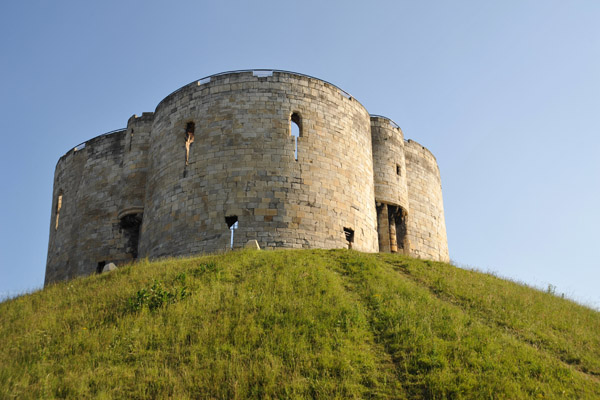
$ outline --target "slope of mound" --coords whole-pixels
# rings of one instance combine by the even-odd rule
[[[387,254],[365,254],[344,250],[244,251],[186,259],[141,262],[109,273],[63,283],[0,304],[0,398],[7,398],[345,398],[600,398],[600,313],[555,296],[485,274],[443,264]]]

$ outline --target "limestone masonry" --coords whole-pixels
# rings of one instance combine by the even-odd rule
[[[55,171],[49,244],[45,284],[102,271],[107,263],[123,264],[139,257],[183,256],[230,249],[233,231],[233,248],[240,248],[253,239],[264,249],[285,248],[350,248],[367,252],[399,252],[417,257],[444,261],[449,260],[439,171],[435,158],[426,148],[411,140],[405,141],[401,129],[388,118],[372,115],[346,92],[327,82],[301,74],[274,70],[248,70],[217,74],[188,84],[163,99],[154,111],[130,118],[126,128],[96,137],[74,148],[59,159]]]

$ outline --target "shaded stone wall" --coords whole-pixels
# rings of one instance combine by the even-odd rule
[[[117,216],[122,201],[121,180],[121,166],[125,130],[110,134],[98,137],[85,143],[85,147],[78,150],[73,149],[60,159],[56,167],[54,183],[48,256],[45,283],[87,275],[95,273],[99,262],[122,262],[128,258],[125,249],[126,244],[122,234]],[[56,219],[58,198],[62,193],[62,199],[57,226]]]
[[[142,213],[144,208],[150,143],[150,139],[153,120],[153,113],[143,113],[142,116],[133,115],[128,121],[124,139],[122,175],[121,174],[122,201],[119,211],[119,217],[134,213]]]
[[[410,254],[416,257],[444,261],[449,261],[445,222],[443,207],[441,179],[436,159],[427,149],[416,142],[409,140],[404,145],[407,173],[407,181],[410,206],[407,222],[407,232],[411,248]]]

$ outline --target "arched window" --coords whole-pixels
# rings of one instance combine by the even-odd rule
[[[60,191],[57,199],[55,215],[55,230],[57,230],[59,225],[59,219],[60,211],[62,207],[62,201],[63,195],[62,191]]]
[[[300,116],[297,112],[293,112],[290,118],[290,133],[293,138],[294,136],[294,143],[295,147],[294,152],[294,158],[297,162],[298,158],[298,139],[301,135],[302,137],[301,130],[302,125]]]

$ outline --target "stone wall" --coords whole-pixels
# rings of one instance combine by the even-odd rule
[[[400,206],[408,211],[409,206],[406,175],[406,170],[404,150],[404,139],[402,131],[394,122],[387,118],[378,116],[371,116],[371,130],[373,146],[374,179],[375,197],[375,201]]]
[[[412,140],[408,140],[404,146],[407,171],[407,181],[410,210],[407,221],[407,232],[411,248],[410,254],[416,257],[444,261],[449,261],[445,222],[443,207],[442,192],[440,173],[435,157],[424,147]]]
[[[117,216],[122,201],[121,182],[123,144],[125,135],[125,130],[98,137],[85,143],[85,147],[75,148],[62,157],[57,164],[55,173],[48,256],[45,283],[94,273],[100,262],[122,262],[130,258],[125,251],[126,244],[122,234]],[[57,214],[58,197],[61,196],[61,206]]]
[[[214,76],[209,83],[188,85],[162,101],[156,109],[150,151],[152,155],[147,187],[145,212],[140,250],[141,256],[154,257],[226,250],[229,246],[231,233],[224,217],[237,216],[239,223],[234,235],[234,247],[240,247],[250,240],[257,240],[261,248],[338,248],[347,246],[344,227],[354,230],[353,248],[363,251],[377,251],[376,224],[372,178],[373,170],[368,112],[356,100],[349,98],[337,88],[320,80],[303,76],[276,72],[267,77],[257,77],[250,72]],[[294,157],[294,139],[291,135],[290,120],[293,112],[300,116],[301,136],[298,140],[298,161]],[[195,123],[195,139],[190,148],[189,164],[186,168],[184,140],[186,124]]]
[[[120,206],[119,213],[120,217],[133,213],[143,213],[145,198],[150,142],[151,131],[153,122],[153,113],[144,113],[139,117],[136,115],[132,116],[128,121],[124,139],[122,175],[121,174],[122,197],[122,202]]]
[[[46,283],[94,273],[102,263],[125,263],[137,257],[181,256],[227,250],[230,246],[230,224],[237,221],[233,247],[238,248],[255,239],[262,248],[351,248],[366,252],[393,251],[436,260],[448,260],[448,255],[439,170],[434,156],[417,142],[404,142],[402,130],[388,118],[369,115],[366,109],[346,92],[322,80],[286,71],[237,71],[212,76],[182,87],[161,101],[154,112],[131,117],[126,129],[97,137],[60,157],[55,174]],[[299,126],[300,136],[296,139],[292,134],[293,123]]]

